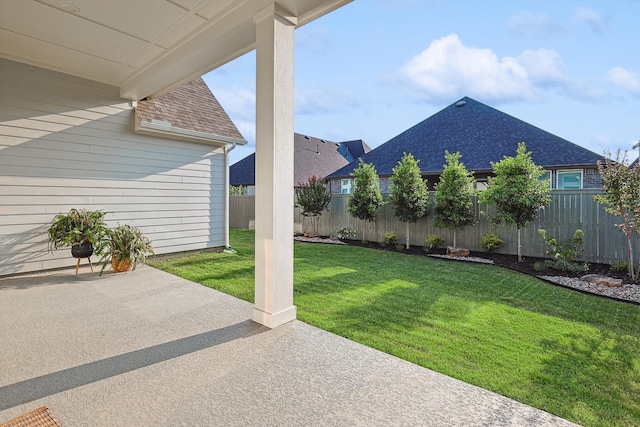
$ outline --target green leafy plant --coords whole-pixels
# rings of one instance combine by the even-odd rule
[[[538,233],[547,245],[551,246],[551,249],[547,250],[546,254],[551,256],[553,259],[546,262],[548,266],[552,267],[558,270],[573,273],[587,272],[589,267],[588,263],[579,263],[578,260],[581,256],[583,252],[582,246],[583,244],[583,232],[579,228],[575,231],[573,237],[561,242],[547,235],[545,229],[539,229]]]
[[[439,181],[435,187],[435,195],[434,216],[433,223],[437,227],[453,230],[453,246],[457,247],[456,231],[477,222],[474,205],[472,197],[477,193],[474,188],[474,180],[473,176],[460,161],[461,156],[459,152],[453,153],[445,152],[445,158],[446,162]]]
[[[106,213],[100,210],[91,211],[86,209],[78,209],[72,208],[68,213],[55,215],[47,231],[48,235],[49,251],[89,242],[96,246],[95,252],[99,254],[99,245],[108,229],[104,219]]]
[[[598,161],[598,169],[602,179],[603,194],[594,195],[593,198],[599,203],[605,205],[605,211],[613,215],[621,217],[622,223],[615,226],[623,232],[627,240],[628,274],[633,279],[637,277],[634,265],[634,258],[632,240],[632,235],[636,233],[640,245],[640,162],[632,168],[628,167],[627,153],[622,154],[618,149],[616,159],[612,161],[610,153],[605,152],[605,162]]]
[[[392,232],[386,232],[384,235],[383,241],[384,245],[395,245],[397,244],[399,239],[398,235]]]
[[[612,262],[611,263],[610,270],[614,272],[623,272],[628,271],[628,261],[619,259]]]
[[[147,256],[155,254],[151,241],[142,232],[138,227],[126,225],[119,225],[115,229],[107,230],[102,257],[100,261],[103,263],[101,275],[107,264],[112,261],[116,264],[126,261],[130,261],[134,270],[139,262],[144,263]]]
[[[480,193],[480,200],[490,206],[495,205],[495,214],[492,220],[493,224],[505,223],[509,225],[516,225],[517,229],[518,249],[518,261],[522,262],[521,247],[521,229],[530,222],[537,218],[539,210],[550,202],[550,190],[548,180],[539,180],[544,171],[542,167],[535,164],[531,158],[531,152],[526,152],[526,143],[520,142],[515,157],[505,157],[497,163],[491,162],[494,176],[488,178],[488,189]]]
[[[229,188],[229,194],[232,195],[247,195],[248,191],[248,187],[241,185],[236,186],[230,185]]]
[[[404,153],[403,157],[393,169],[391,192],[389,198],[389,202],[393,207],[396,218],[406,224],[406,247],[409,248],[410,234],[409,224],[414,223],[423,217],[427,215],[429,206],[429,197],[426,184],[422,178],[420,169],[418,165],[419,161],[414,158],[412,154]]]
[[[539,272],[537,273],[544,271],[547,267],[545,263],[540,261],[536,261],[533,265],[533,267],[534,271]]]
[[[337,231],[337,235],[338,239],[342,240],[347,239],[351,239],[355,237],[357,233],[356,230],[352,229],[348,227],[344,227],[342,228],[341,228]]]
[[[481,239],[480,245],[488,252],[494,252],[500,250],[504,244],[504,240],[499,237],[493,233],[486,233]]]
[[[376,220],[380,208],[384,203],[378,182],[378,176],[374,165],[365,163],[360,159],[360,164],[351,174],[354,178],[354,190],[348,200],[347,208],[350,215],[366,222],[371,222]],[[363,225],[362,240],[366,241]]]
[[[430,250],[442,247],[445,243],[445,239],[438,235],[431,234],[426,236],[425,242],[427,246],[427,249]]]
[[[323,212],[327,210],[331,200],[331,196],[327,191],[324,183],[322,177],[317,177],[313,174],[306,183],[299,183],[295,190],[296,196],[296,206],[302,209],[301,216],[311,218],[312,232],[314,236],[318,235],[319,218]]]

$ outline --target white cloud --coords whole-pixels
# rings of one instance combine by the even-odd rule
[[[562,35],[566,32],[563,26],[555,22],[545,15],[543,14],[534,14],[526,11],[524,12],[520,12],[507,20],[507,25],[511,33],[516,36],[523,36],[533,34],[535,35],[540,34],[549,36]]]
[[[626,91],[635,96],[640,97],[640,73],[634,73],[629,71],[624,68],[620,67],[615,67],[610,70],[608,74],[608,83],[612,85],[616,86]]]
[[[547,85],[556,85],[561,84],[566,80],[563,72],[564,64],[559,54],[555,50],[541,49],[535,50],[526,50],[520,55],[516,59],[525,69],[529,78],[533,83]]]
[[[595,11],[591,9],[583,8],[576,8],[574,12],[574,18],[577,20],[586,24],[592,32],[599,34],[603,33],[607,28],[609,19],[604,13]]]
[[[440,100],[449,101],[454,98],[466,95],[480,98],[486,101],[497,101],[538,100],[543,96],[545,88],[552,86],[562,86],[567,83],[563,70],[563,63],[557,52],[545,49],[527,50],[517,57],[498,57],[492,50],[465,46],[455,33],[433,41],[428,48],[418,55],[410,59],[401,70],[402,75],[420,89],[422,96],[429,100]]]

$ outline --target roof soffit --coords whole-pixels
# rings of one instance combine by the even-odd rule
[[[238,57],[255,48],[255,34],[254,15],[273,4],[274,0],[131,0],[124,2],[97,0],[30,0],[0,2],[0,57],[30,64],[120,87],[122,98],[138,100],[148,96],[158,96]],[[275,6],[296,16],[299,27],[347,3],[352,0],[280,0]]]

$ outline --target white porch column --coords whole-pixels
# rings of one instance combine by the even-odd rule
[[[293,132],[294,72],[294,33],[296,18],[273,3],[254,17],[256,29],[256,131],[255,260],[255,304],[252,320],[268,327],[273,328],[296,318],[296,308],[293,304],[293,217],[294,195],[293,191],[294,161]]]

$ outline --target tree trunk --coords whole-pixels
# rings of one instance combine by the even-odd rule
[[[519,226],[517,229],[517,241],[518,249],[517,247],[518,262],[522,262],[523,261],[521,253],[521,230]]]
[[[627,234],[625,233],[627,238],[628,244],[628,262],[629,274],[632,280],[636,278],[634,266],[634,262],[633,249],[632,243],[631,234]]]
[[[454,227],[453,232],[453,247],[457,247],[456,230]]]
[[[406,249],[409,249],[410,247],[409,227],[409,222],[406,222]]]

